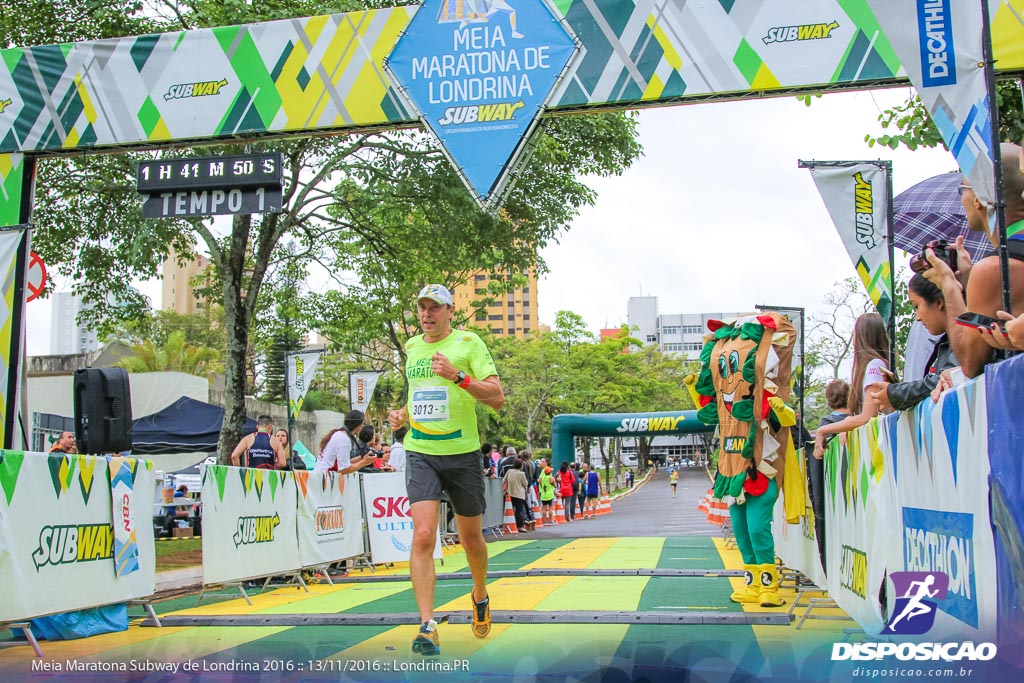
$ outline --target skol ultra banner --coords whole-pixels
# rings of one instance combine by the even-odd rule
[[[112,513],[111,481],[106,458],[86,455],[45,454],[0,451],[0,577],[0,622],[14,620],[126,601],[151,595],[155,588],[155,548],[152,522],[152,492],[155,488],[151,461],[125,459],[115,476],[121,489],[130,482],[130,488],[147,494],[133,496],[116,520]],[[115,537],[125,525],[125,517],[139,522],[134,529],[137,569],[130,573],[116,571],[122,559],[115,548]]]
[[[886,563],[889,572],[902,571],[944,575],[948,587],[944,599],[936,601],[937,612],[933,626],[928,630],[928,639],[995,641],[996,626],[996,578],[994,545],[989,513],[988,483],[989,471],[985,379],[977,379],[944,394],[937,404],[926,398],[915,409],[884,417],[883,449],[890,464],[885,471],[896,492],[896,508],[891,522],[883,527],[897,532],[900,538],[887,546],[890,553]]]
[[[990,223],[994,225],[994,185],[991,125],[991,109],[985,76],[985,60],[982,47],[983,19],[980,2],[988,1],[994,24],[1011,17],[1020,23],[1020,12],[1001,0],[921,0],[897,2],[890,0],[867,0],[901,65],[903,71],[914,86],[961,170],[968,178],[977,195],[990,209]],[[1024,42],[1023,32],[1017,42]]]
[[[880,599],[885,580],[889,546],[897,540],[894,532],[891,537],[883,531],[895,530],[896,518],[895,500],[890,478],[885,477],[886,459],[879,445],[878,418],[863,427],[847,434],[847,445],[843,445],[838,437],[833,439],[825,453],[826,527],[826,557],[829,570],[825,584],[830,596],[869,634],[878,634],[886,624]]]
[[[401,562],[409,561],[413,534],[413,525],[404,477],[401,473],[362,474],[363,495],[372,563]],[[439,530],[435,530],[437,536],[433,558],[438,559],[442,557]],[[439,520],[443,524],[447,520]]]
[[[311,352],[291,354],[287,355],[287,393],[289,404],[289,416],[297,417],[302,405],[305,396],[308,391],[314,377],[322,352]]]
[[[374,392],[378,379],[382,373],[378,371],[374,371],[358,370],[360,371],[349,371],[349,383],[350,405],[353,410],[360,410],[365,414]]]
[[[830,165],[811,165],[811,175],[856,270],[878,312],[887,323],[892,313],[892,277],[887,240],[888,191],[887,184],[889,180],[884,169],[872,164]]]
[[[203,526],[202,542],[204,583],[208,585],[297,571],[300,567],[296,529],[296,487],[292,472],[210,465],[205,467],[202,476]]]
[[[300,561],[303,567],[320,565],[364,554],[363,518],[358,474],[342,476],[335,472],[294,471],[298,497],[297,528]]]

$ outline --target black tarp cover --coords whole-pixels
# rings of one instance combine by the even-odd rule
[[[224,409],[189,397],[181,397],[177,401],[156,413],[139,418],[133,422],[132,454],[162,454],[196,452],[215,453],[223,419]],[[253,433],[256,428],[256,421],[247,418],[242,434]]]

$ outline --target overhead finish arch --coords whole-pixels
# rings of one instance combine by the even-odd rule
[[[714,432],[715,427],[703,424],[697,418],[697,410],[637,413],[581,414],[564,414],[555,416],[552,421],[552,466],[557,467],[563,462],[573,462],[575,458],[574,441],[575,436],[617,437],[677,435]]]
[[[30,224],[35,158],[41,155],[156,148],[172,144],[224,142],[257,137],[339,133],[418,126],[410,101],[387,77],[385,61],[418,9],[410,6],[153,35],[0,51],[0,228]],[[742,99],[839,89],[863,89],[907,84],[906,72],[868,3],[839,0],[793,0],[783,3],[665,0],[550,0],[554,11],[577,37],[581,47],[548,99],[548,115],[598,109],[617,110],[721,99]],[[22,356],[22,308],[28,241],[21,239],[16,260],[4,258],[0,314],[0,423],[5,446],[11,445]],[[1003,76],[1024,73],[1024,0],[1005,0],[996,4],[991,20],[995,65]]]

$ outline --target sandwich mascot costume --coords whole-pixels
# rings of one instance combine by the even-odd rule
[[[795,328],[786,318],[774,311],[724,321],[710,320],[701,355],[701,372],[690,384],[699,406],[698,419],[705,424],[718,426],[720,449],[712,497],[729,502],[732,527],[744,564],[745,588],[730,595],[731,601],[773,607],[785,604],[779,595],[772,526],[773,508],[784,487],[784,475],[791,476],[793,486],[786,490],[786,517],[793,522],[804,512],[803,483],[789,430],[796,422],[794,411],[785,404],[789,398]],[[790,469],[787,474],[787,451]]]

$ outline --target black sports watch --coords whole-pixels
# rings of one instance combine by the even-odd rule
[[[465,371],[459,370],[456,375],[454,379],[452,380],[455,385],[461,385],[465,380],[467,375]]]

